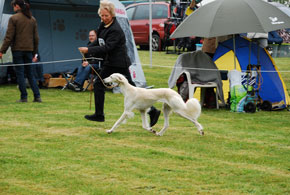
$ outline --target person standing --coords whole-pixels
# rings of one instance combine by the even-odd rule
[[[130,84],[135,85],[131,78],[129,67],[131,63],[127,53],[126,40],[124,33],[119,24],[115,16],[115,8],[113,3],[109,1],[105,0],[100,2],[100,7],[98,13],[101,18],[101,23],[98,29],[97,34],[97,40],[89,47],[80,47],[79,50],[80,52],[89,54],[93,53],[103,58],[104,60],[100,74],[101,78],[103,79],[109,76],[114,73],[120,73],[124,75],[128,80]],[[105,88],[100,79],[98,79],[94,86],[95,109],[95,113],[92,115],[84,115],[87,120],[102,122],[105,121],[104,112]],[[160,111],[153,107],[149,110],[150,120],[150,125],[151,127],[157,123],[160,113]]]
[[[196,50],[196,46],[195,44],[200,42],[200,37],[183,37],[185,38],[181,38],[180,41],[177,46],[179,50],[180,49],[183,47],[183,51],[184,51],[186,47],[188,51],[194,51]],[[190,4],[189,5],[185,10],[185,13],[183,17],[183,20],[190,15],[197,9],[198,9],[197,3],[199,3],[202,1],[195,0],[191,0]]]
[[[33,56],[37,53],[38,49],[39,38],[37,28],[37,21],[32,15],[30,11],[30,7],[29,3],[25,0],[12,0],[11,4],[15,13],[14,15],[10,17],[6,34],[2,46],[0,50],[0,58],[2,58],[2,55],[5,54],[8,48],[11,47],[13,59],[13,64],[32,64]],[[34,102],[42,102],[38,86],[33,74],[33,67],[30,65],[16,65],[15,70],[18,84],[21,95],[18,102],[27,102],[28,94],[26,90],[25,75],[27,76],[30,86],[34,94]]]

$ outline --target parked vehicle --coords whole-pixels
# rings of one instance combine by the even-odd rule
[[[142,3],[132,4],[126,7],[127,14],[134,37],[136,46],[139,45],[141,49],[149,49],[149,3]],[[152,5],[152,48],[153,51],[161,50],[163,48],[165,31],[164,24],[171,16],[170,4],[165,2],[153,2]]]
[[[121,3],[126,7],[132,4],[139,3],[148,2],[148,0],[120,0]]]

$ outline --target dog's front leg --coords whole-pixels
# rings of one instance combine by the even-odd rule
[[[111,129],[106,131],[106,132],[110,134],[111,133],[126,119],[127,115],[126,111],[125,113],[124,111],[123,114],[121,116],[115,123]]]

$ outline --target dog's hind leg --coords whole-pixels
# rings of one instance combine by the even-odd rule
[[[168,104],[164,103],[163,106],[164,123],[164,125],[162,129],[157,133],[156,134],[156,135],[161,136],[164,134],[169,125],[169,117],[171,110],[171,108]]]
[[[197,128],[200,134],[200,135],[204,135],[203,128],[201,124],[199,123],[198,123],[197,119],[193,119],[185,114],[179,111],[176,111],[176,113],[180,115],[180,116],[189,120],[194,123],[194,124]]]
[[[121,115],[121,116],[115,123],[111,129],[106,131],[108,133],[112,133],[125,119],[129,117],[127,116],[130,116],[130,112],[126,111]]]

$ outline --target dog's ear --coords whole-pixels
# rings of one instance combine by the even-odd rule
[[[118,74],[116,78],[118,82],[123,82],[123,78],[119,75]]]

